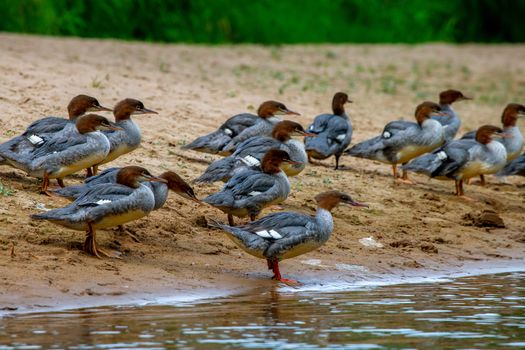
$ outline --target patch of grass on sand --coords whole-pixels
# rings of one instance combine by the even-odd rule
[[[7,196],[12,196],[15,191],[14,190],[10,188],[5,186],[1,181],[0,184],[0,195]]]

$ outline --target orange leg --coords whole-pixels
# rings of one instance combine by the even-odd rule
[[[96,241],[96,232],[93,228],[91,223],[88,223],[88,229],[86,235],[86,239],[84,243],[84,250],[88,253],[97,257],[97,258],[101,258],[101,254],[107,257],[110,257],[110,255],[101,249],[98,248]]]
[[[42,182],[41,189],[40,193],[48,196],[52,196],[52,193],[48,191],[49,183],[50,181],[47,172],[45,172],[43,178]]]
[[[233,220],[233,215],[229,214],[227,215],[228,219],[228,224],[231,226],[235,226],[234,219]]]
[[[398,176],[397,171],[397,164],[392,164],[393,175],[394,179],[397,179]]]
[[[480,186],[485,186],[486,184],[485,178],[483,174],[481,174],[480,177]]]
[[[93,176],[93,172],[91,167],[90,167],[86,169],[86,178]]]
[[[273,275],[272,279],[288,284],[293,284],[295,285],[300,284],[298,281],[290,279],[283,278],[280,273],[278,262],[278,260],[268,260],[268,263],[269,269],[271,265],[271,268],[274,273],[274,277]]]
[[[97,175],[98,171],[98,165],[94,165],[92,168],[93,175]]]
[[[58,184],[61,188],[64,188],[65,186],[64,182],[62,178],[57,178],[56,180]]]

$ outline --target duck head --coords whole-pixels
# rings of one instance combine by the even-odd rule
[[[520,104],[514,103],[509,103],[505,108],[502,115],[501,120],[504,127],[511,127],[516,126],[517,119],[520,118],[525,118],[525,106]]]
[[[148,170],[142,167],[136,166],[129,166],[121,168],[117,174],[116,182],[123,185],[133,188],[137,188],[140,186],[140,182],[145,181],[156,181],[163,182],[167,183],[167,180],[162,178],[153,176]]]
[[[368,207],[368,205],[363,203],[358,202],[352,199],[352,197],[346,193],[334,190],[330,190],[319,194],[314,197],[319,207],[330,211],[338,205],[342,203],[352,206],[363,207]]]
[[[333,114],[336,115],[342,115],[345,113],[344,104],[348,103],[352,103],[351,99],[350,101],[347,94],[343,92],[337,92],[334,96],[332,102],[332,106]]]
[[[415,114],[415,118],[419,125],[422,125],[424,121],[428,119],[433,115],[445,115],[445,114],[441,112],[441,106],[433,102],[427,101],[425,101],[416,107]]]
[[[273,127],[272,132],[272,137],[282,142],[285,142],[291,139],[292,136],[309,136],[314,137],[318,135],[306,132],[302,126],[298,123],[293,121],[285,120],[278,123]]]
[[[458,101],[465,100],[469,100],[473,98],[463,95],[462,91],[451,89],[443,91],[439,94],[439,104],[444,105],[450,105],[455,102]]]
[[[129,119],[131,115],[152,114],[159,114],[155,111],[150,109],[145,108],[143,103],[137,99],[126,98],[115,105],[113,110],[115,121],[119,121]]]
[[[85,114],[88,112],[105,111],[112,111],[111,109],[101,106],[96,98],[86,95],[81,94],[74,97],[69,103],[67,107],[68,113],[70,120],[75,120],[76,118]]]
[[[112,125],[110,121],[105,117],[94,114],[88,114],[78,118],[76,121],[76,127],[79,133],[83,134],[91,132],[107,130],[122,130],[122,128]]]
[[[180,196],[198,203],[201,203],[199,199],[196,196],[192,187],[185,181],[176,173],[172,171],[168,171],[163,173],[158,177],[166,180],[168,188],[176,193]]]
[[[293,165],[298,165],[302,162],[297,162],[292,160],[287,152],[282,150],[276,149],[272,149],[267,151],[263,158],[261,162],[261,167],[264,172],[270,174],[275,174],[279,173],[282,169],[280,164],[285,163]]]
[[[301,115],[298,113],[290,110],[282,103],[275,101],[266,101],[261,104],[258,109],[257,115],[262,118],[269,118],[273,116],[280,115]]]
[[[475,138],[478,142],[485,145],[489,143],[495,138],[503,138],[508,137],[501,128],[491,125],[483,125],[477,130]]]

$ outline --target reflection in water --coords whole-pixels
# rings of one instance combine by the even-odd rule
[[[162,349],[169,348],[192,349],[247,348],[313,349],[318,348],[351,349],[387,349],[415,348],[420,349],[493,348],[525,349],[525,273],[506,274],[470,277],[437,284],[399,285],[334,293],[310,292],[284,292],[277,288],[248,295],[219,299],[202,303],[171,306],[150,306],[138,308],[99,308],[50,313],[21,315],[0,319],[0,349],[70,348],[75,349],[134,348]]]

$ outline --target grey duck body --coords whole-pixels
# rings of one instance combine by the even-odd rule
[[[304,168],[307,161],[307,157],[303,143],[293,139],[283,142],[271,137],[263,136],[250,138],[239,145],[233,154],[222,159],[216,161],[211,164],[200,177],[196,179],[196,182],[207,182],[226,181],[230,179],[239,169],[251,166],[259,166],[266,152],[273,148],[280,149],[287,152],[291,160],[302,163],[283,168],[288,176],[293,176],[301,172]]]
[[[263,208],[273,204],[277,204],[283,202],[288,196],[290,192],[290,184],[286,175],[282,170],[276,174],[270,174],[262,172],[259,168],[246,168],[237,173],[226,183],[221,191],[207,197],[202,201],[222,210],[226,213],[240,217],[251,216],[257,216]]]
[[[273,116],[268,118],[264,118],[258,117],[257,121],[250,127],[246,128],[231,140],[223,149],[224,152],[234,152],[238,146],[247,140],[253,137],[260,136],[270,136],[272,133],[273,127],[279,122],[283,120],[277,116]]]
[[[24,171],[30,175],[36,177],[43,177],[45,171],[52,178],[65,176],[81,170],[98,162],[106,157],[110,148],[109,140],[100,131],[96,131],[83,134],[76,131],[53,138],[25,154],[18,154],[8,150],[0,152],[1,156],[11,163],[11,165]]]
[[[77,198],[92,187],[102,184],[116,184],[118,172],[123,168],[116,167],[106,169],[99,174],[88,178],[81,185],[69,186],[52,191],[62,197],[64,197],[73,200]],[[166,183],[162,182],[148,182],[142,183],[151,190],[154,196],[155,200],[154,210],[161,208],[166,202],[168,195],[168,187]]]
[[[341,115],[327,114],[322,114],[317,116],[309,127],[308,132],[317,134],[317,137],[306,137],[304,138],[306,152],[316,159],[325,159],[333,155],[341,155],[351,142],[352,134],[352,124],[346,113]]]
[[[76,230],[88,230],[87,223],[91,223],[94,229],[106,228],[116,226],[137,219],[146,215],[154,209],[155,201],[152,191],[146,186],[142,184],[136,189],[119,184],[99,184],[90,188],[84,192],[73,202],[65,207],[38,214],[32,216],[33,219],[48,220],[59,225]]]
[[[215,131],[207,135],[199,137],[187,145],[184,146],[183,149],[188,149],[206,153],[215,154],[221,153],[229,142],[236,137],[246,129],[252,127],[261,118],[256,115],[248,113],[241,113],[230,118]]]
[[[299,213],[291,212],[272,213],[260,219],[245,225],[233,227],[219,223],[215,224],[228,233],[228,235],[237,245],[248,253],[256,257],[279,261],[300,255],[316,249],[323,245],[329,238],[333,230],[333,218],[329,211],[325,209],[319,208],[315,217]]]

